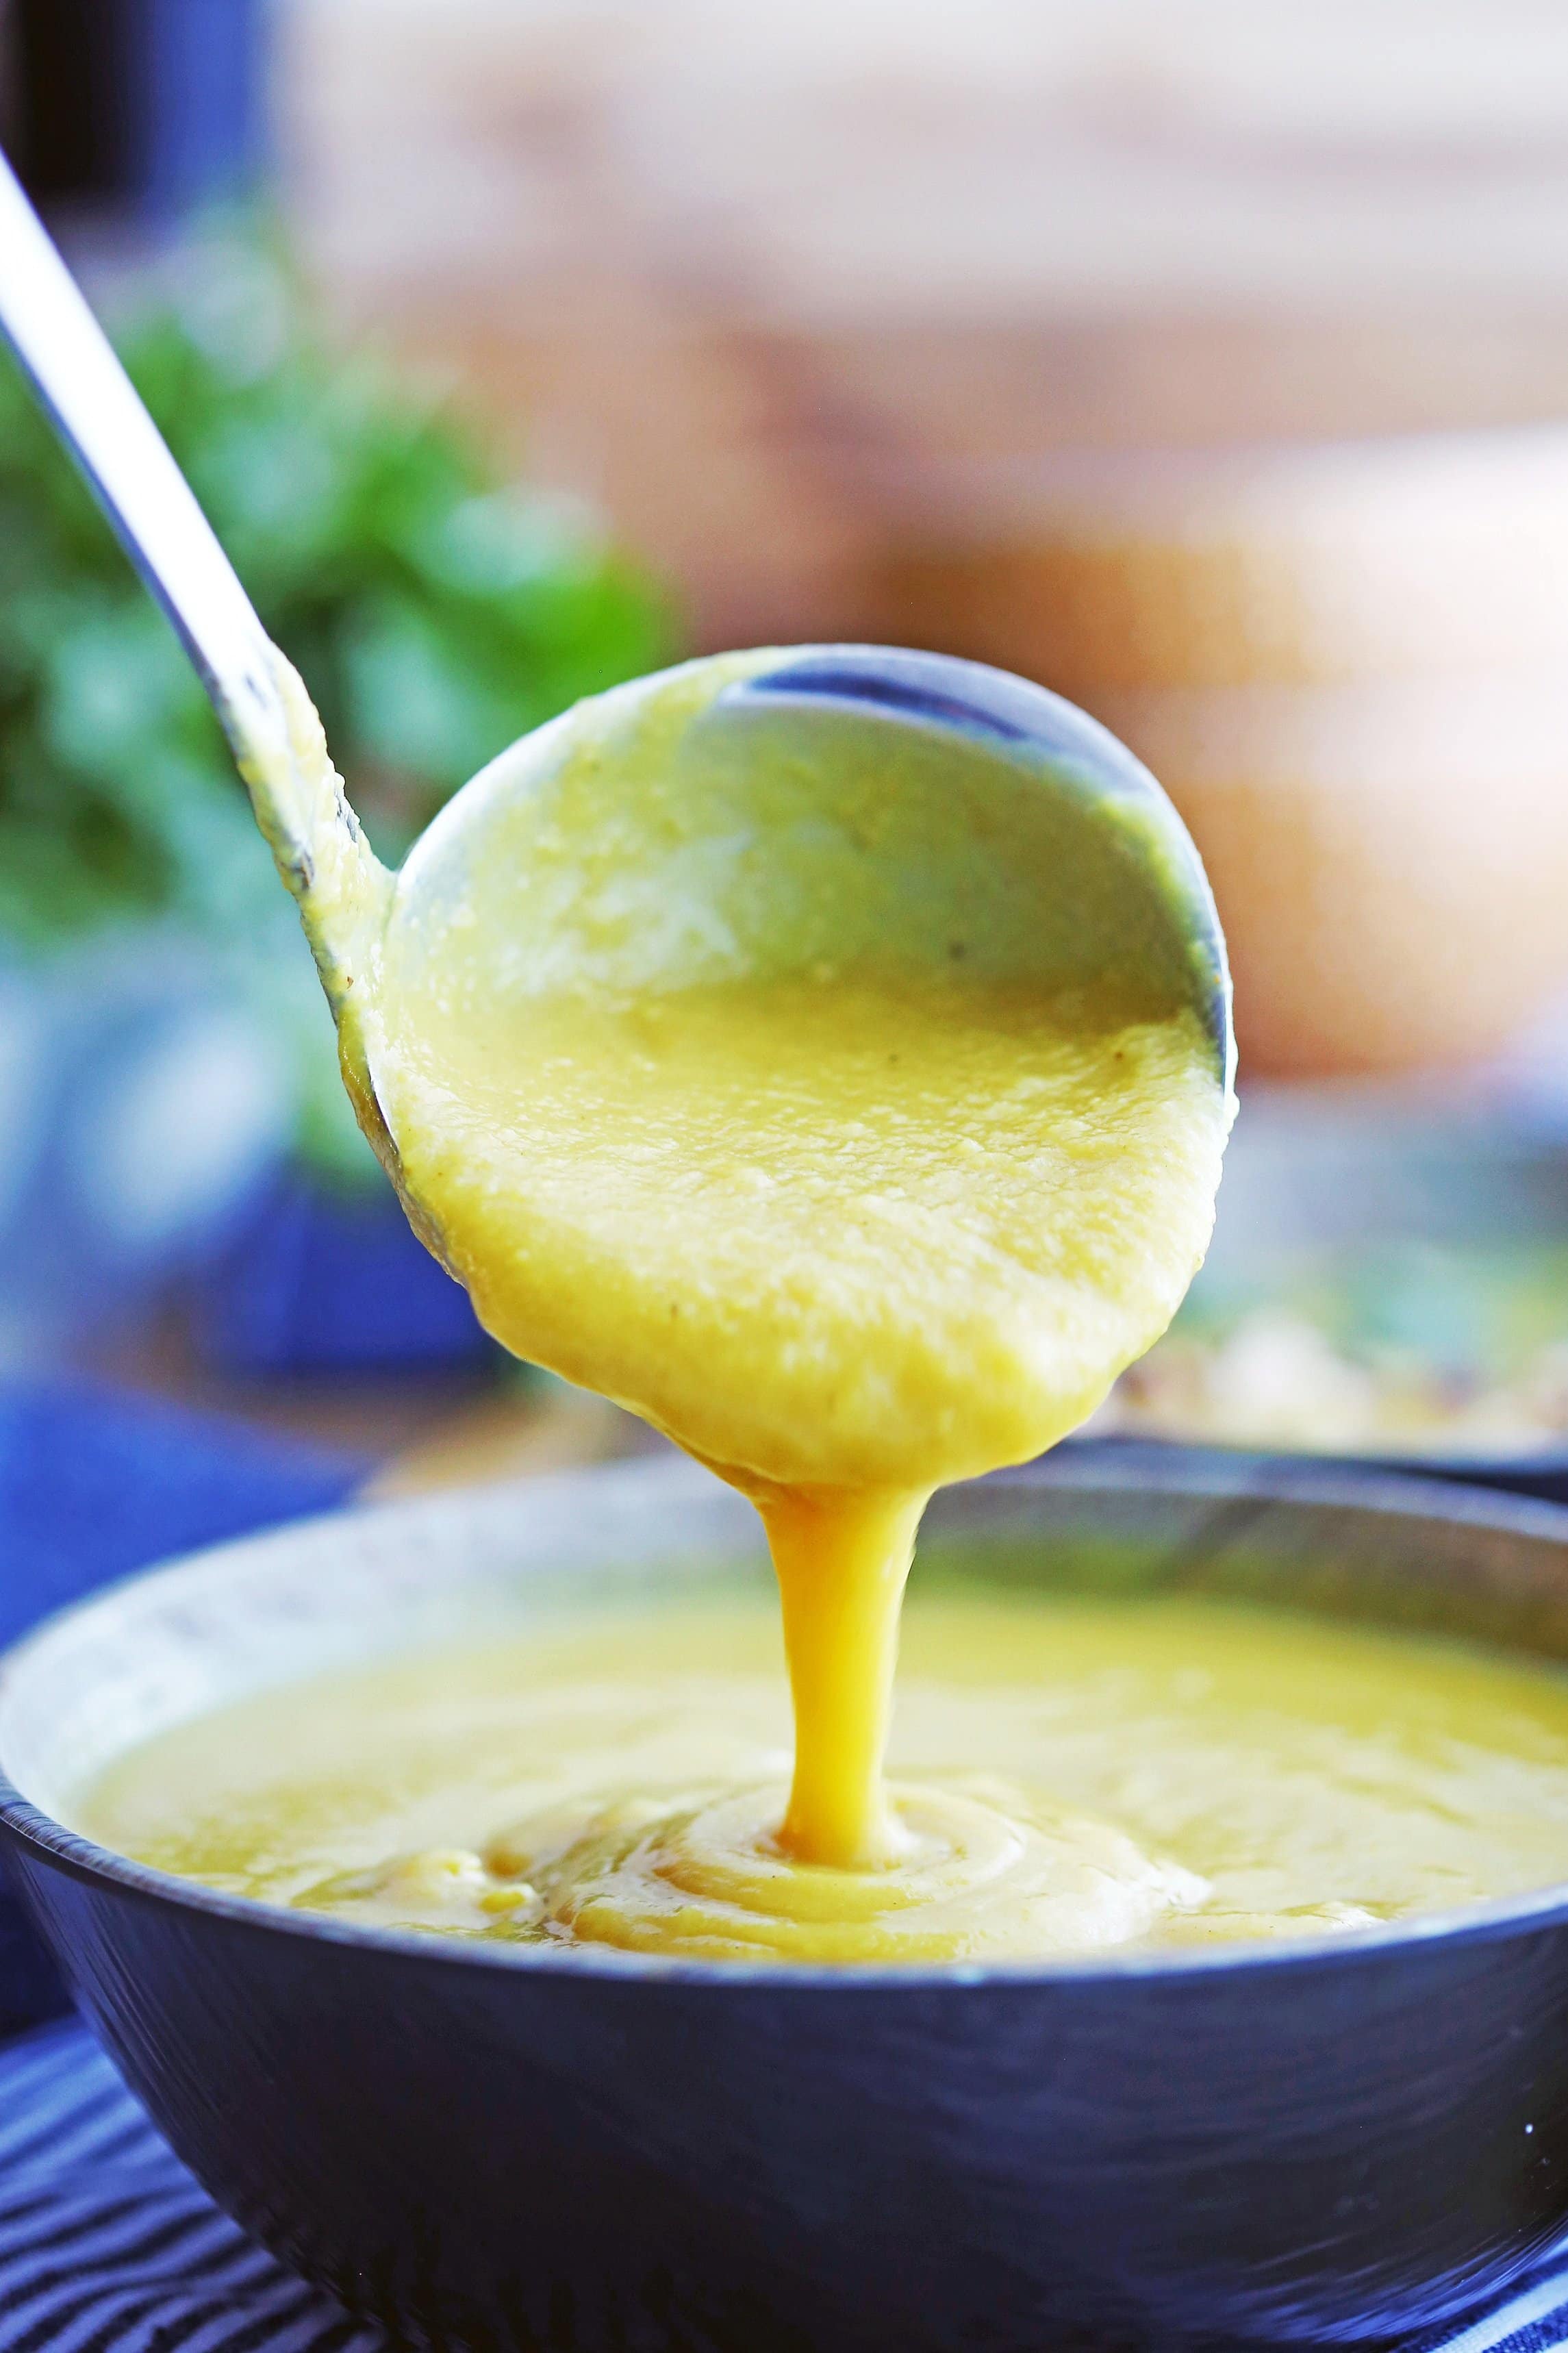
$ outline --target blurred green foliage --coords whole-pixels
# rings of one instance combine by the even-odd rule
[[[117,340],[129,369],[276,639],[296,662],[321,712],[335,759],[382,853],[395,857],[452,791],[513,738],[584,695],[658,665],[670,652],[669,617],[657,592],[581,515],[559,502],[503,487],[473,438],[438,406],[418,399],[376,365],[335,353],[318,334],[283,259],[264,233],[231,223],[196,238]],[[45,945],[112,918],[158,913],[220,934],[268,922],[279,891],[215,721],[172,632],[141,586],[11,363],[0,361],[0,938]],[[342,1123],[329,1057],[302,1044],[320,1067],[301,1093],[302,1143],[331,1162]]]

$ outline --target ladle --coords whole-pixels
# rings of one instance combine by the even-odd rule
[[[851,964],[859,951],[1067,987],[1110,971],[1201,1013],[1227,1090],[1234,1062],[1228,971],[1212,897],[1190,839],[1156,782],[1105,729],[1045,689],[952,657],[859,646],[823,646],[706,659],[595,698],[522,739],[457,795],[394,875],[374,858],[326,755],[314,712],[273,646],[194,496],[14,175],[0,157],[0,323],[144,578],[177,629],[222,722],[284,881],[296,898],[335,1017],[355,1109],[395,1179],[402,1171],[383,1117],[359,1010],[389,966],[429,965],[460,922],[470,965],[479,939],[486,987],[527,996],[562,976],[624,987]],[[415,1223],[438,1250],[436,1223],[404,1190]],[[561,824],[577,829],[563,859]]]

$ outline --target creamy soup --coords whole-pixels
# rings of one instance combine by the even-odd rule
[[[1549,1884],[1568,1867],[1568,1677],[1553,1669],[1439,1641],[1199,1599],[1100,1599],[963,1585],[922,1595],[917,1572],[889,1761],[895,1852],[878,1865],[849,1870],[801,1863],[777,1843],[794,1746],[774,1612],[754,1597],[621,1609],[256,1699],[165,1736],[122,1761],[80,1807],[81,1827],[121,1850],[216,1888],[353,1921],[535,1946],[658,1952],[692,1957],[892,1963],[1163,1947],[1332,1933]]]

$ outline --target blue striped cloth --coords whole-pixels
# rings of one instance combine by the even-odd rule
[[[385,2338],[286,2271],[216,2208],[169,2149],[85,2030],[72,2021],[37,2030],[0,2050],[0,2346],[5,2353],[384,2353]]]

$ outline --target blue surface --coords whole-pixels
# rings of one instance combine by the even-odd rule
[[[268,1437],[229,1419],[80,1385],[0,1390],[0,1648],[7,1646],[40,1620],[109,1580],[164,1557],[338,1504],[352,1492],[369,1466],[360,1460]],[[63,2007],[64,1989],[0,1885],[0,2033]]]
[[[247,188],[258,177],[265,160],[267,53],[270,0],[121,0],[131,30],[132,86],[125,98],[132,117],[132,167],[142,199],[157,209],[181,209]]]
[[[229,1372],[402,1372],[483,1366],[497,1354],[474,1315],[468,1298],[418,1240],[389,1185],[358,1195],[338,1197],[292,1176],[273,1188],[204,1284],[198,1316],[197,1340],[209,1362]]]

